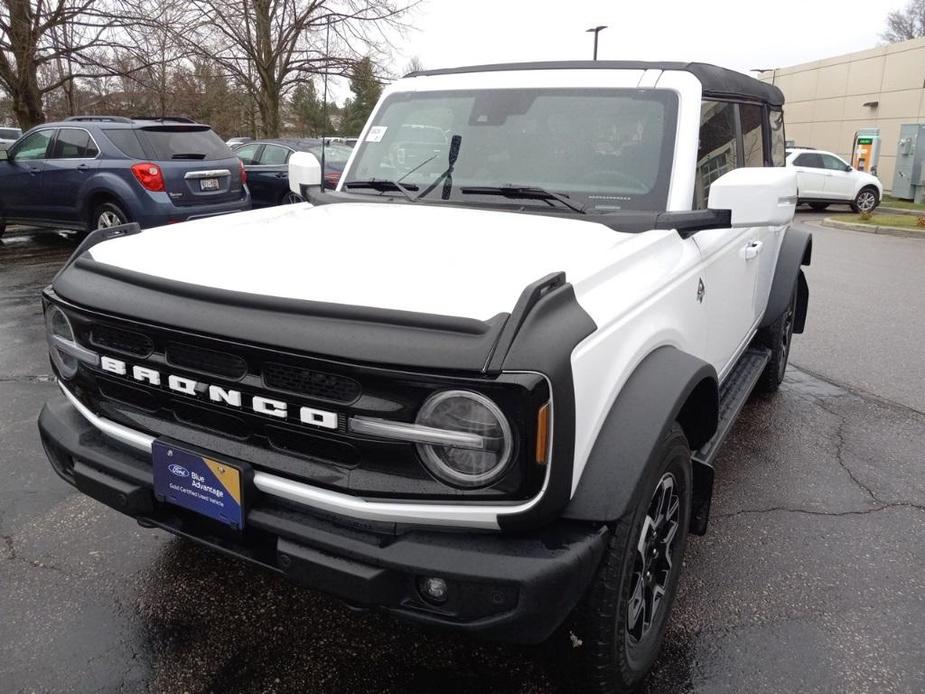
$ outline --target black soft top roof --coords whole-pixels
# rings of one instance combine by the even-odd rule
[[[645,70],[649,69],[686,71],[691,73],[702,83],[704,96],[734,99],[744,99],[764,102],[774,106],[783,106],[784,96],[780,89],[739,72],[703,63],[624,61],[557,61],[548,62],[507,63],[421,71],[409,73],[406,77],[438,75],[478,72],[489,72],[521,70],[586,69],[598,69]]]

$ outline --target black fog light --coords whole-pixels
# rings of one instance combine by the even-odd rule
[[[448,600],[448,587],[447,583],[444,579],[436,577],[419,577],[417,583],[418,591],[425,600],[431,604],[436,605],[442,605]]]

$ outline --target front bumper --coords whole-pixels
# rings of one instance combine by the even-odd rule
[[[473,532],[464,533],[415,530],[400,533],[393,528],[324,519],[254,490],[243,533],[236,533],[187,511],[155,501],[150,458],[142,452],[112,441],[86,420],[62,395],[51,399],[42,410],[38,424],[44,448],[57,474],[82,492],[138,520],[142,525],[156,526],[258,564],[308,586],[324,591],[355,605],[381,608],[402,618],[508,641],[535,644],[547,638],[565,619],[585,591],[595,573],[606,544],[606,529],[560,521],[537,531],[513,535]],[[440,576],[448,582],[448,600],[439,606],[428,603],[417,591],[419,577]]]

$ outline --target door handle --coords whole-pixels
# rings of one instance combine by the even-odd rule
[[[34,176],[40,173],[41,169],[38,167],[30,167],[29,170],[29,174]]]
[[[80,171],[84,172],[88,170],[89,167],[85,164],[80,164],[75,168]]]
[[[758,256],[762,249],[763,245],[762,241],[753,241],[744,246],[744,256],[745,260],[749,260],[753,259]]]
[[[275,173],[275,178],[284,178],[288,177],[288,174],[284,172],[279,172]]]

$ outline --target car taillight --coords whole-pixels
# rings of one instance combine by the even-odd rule
[[[240,178],[242,186],[247,183],[247,172],[243,163],[243,162],[239,161],[240,174]]]
[[[159,166],[153,163],[147,162],[134,164],[131,168],[132,172],[141,185],[148,191],[159,192],[165,190],[165,184],[162,172]]]
[[[325,180],[326,188],[331,189],[335,189],[340,181],[341,172],[329,172],[324,175]]]

